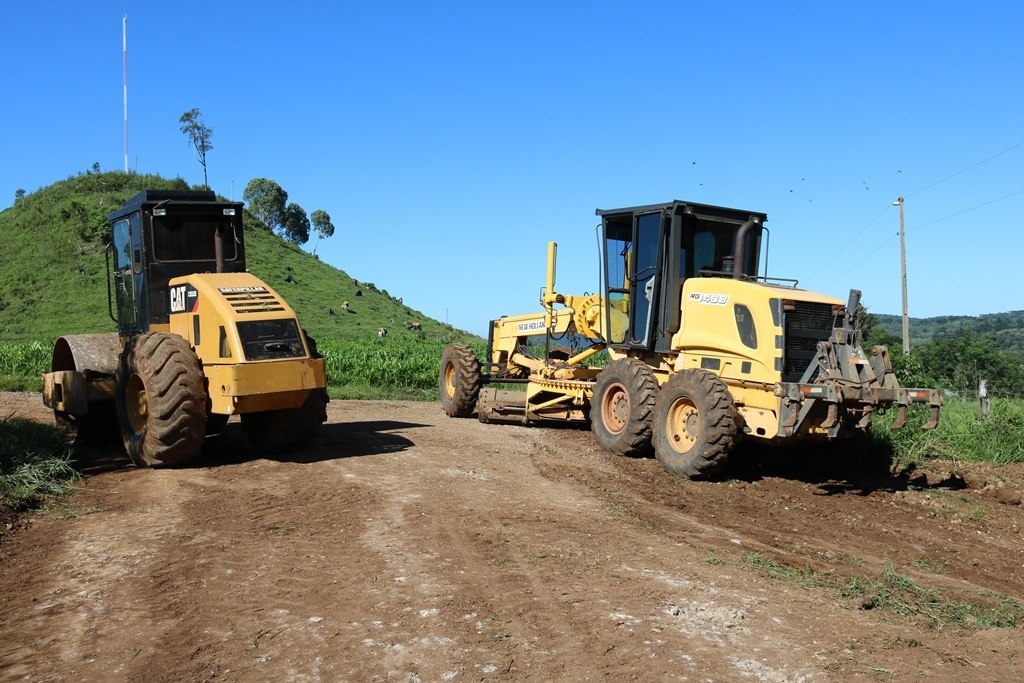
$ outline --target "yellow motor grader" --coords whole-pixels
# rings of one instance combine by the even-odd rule
[[[858,322],[860,292],[853,289],[847,302],[796,287],[797,282],[759,276],[762,235],[767,214],[676,200],[669,203],[596,211],[601,220],[601,292],[584,297],[555,291],[556,244],[549,243],[547,277],[539,313],[499,318],[491,322],[486,357],[481,361],[467,345],[450,345],[443,353],[438,381],[444,410],[452,417],[478,416],[481,421],[513,421],[526,424],[548,421],[588,422],[601,446],[620,455],[640,456],[652,451],[666,470],[686,478],[714,476],[741,437],[773,442],[848,438],[867,431],[876,412],[893,407],[898,411],[893,428],[904,427],[910,403],[927,403],[931,408],[923,429],[936,428],[942,399],[938,390],[900,387],[885,346],[863,350]],[[586,362],[604,350],[611,360],[602,368]],[[483,385],[525,385],[525,392]]]
[[[71,443],[85,444],[107,435],[117,424],[128,455],[136,464],[150,466],[182,464],[199,454],[205,434],[218,431],[232,415],[240,415],[243,428],[255,444],[272,448],[296,444],[316,436],[326,417],[326,372],[313,339],[304,333],[293,310],[271,287],[246,271],[241,203],[218,201],[211,191],[145,190],[108,216],[113,238],[107,248],[108,309],[118,333],[67,335],[55,341],[50,372],[43,376],[43,402],[54,410],[56,423]]]

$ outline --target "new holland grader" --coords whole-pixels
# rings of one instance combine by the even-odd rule
[[[117,333],[68,335],[55,341],[50,372],[43,376],[43,402],[53,410],[58,427],[72,443],[87,444],[113,432],[116,423],[128,455],[138,466],[182,465],[199,454],[205,435],[219,430],[232,415],[240,415],[242,427],[255,444],[273,448],[300,443],[315,437],[326,418],[326,372],[313,340],[302,329],[293,310],[273,288],[246,271],[241,203],[217,201],[213,191],[145,191],[139,193],[108,216],[113,238],[107,248],[108,310],[118,329]]]
[[[847,302],[797,287],[797,281],[768,278],[758,273],[766,214],[676,200],[668,203],[598,211],[601,249],[600,293],[580,296],[561,293],[555,290],[556,244],[549,243],[546,283],[541,295],[542,312],[492,320],[485,359],[480,360],[468,345],[450,345],[442,355],[439,382],[443,408],[450,417],[477,416],[482,422],[589,422],[599,444],[614,453],[633,457],[653,453],[667,471],[689,479],[715,476],[741,438],[777,443],[850,438],[867,431],[875,414],[893,407],[897,412],[892,428],[904,427],[911,403],[930,405],[924,429],[936,428],[943,400],[938,390],[902,387],[895,376],[886,346],[862,349],[860,291],[852,290]],[[585,362],[604,350],[611,360],[601,368]],[[501,386],[524,385],[524,390],[510,390]]]

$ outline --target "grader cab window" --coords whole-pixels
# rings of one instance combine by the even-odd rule
[[[630,277],[633,273],[632,267],[633,259],[632,222],[615,222],[608,220],[606,224],[605,241],[605,283],[608,315],[607,322],[609,329],[605,331],[611,343],[621,343],[625,341],[628,326]]]
[[[661,211],[639,215],[627,214],[606,217],[604,226],[605,282],[607,306],[607,337],[611,343],[634,343],[647,344],[650,331],[652,311],[658,296],[655,278],[659,256],[659,244],[662,216]]]
[[[649,336],[651,316],[658,293],[654,287],[657,283],[655,278],[659,254],[659,242],[662,214],[658,212],[639,216],[636,220],[636,246],[635,253],[636,271],[633,276],[636,298],[630,318],[631,336],[635,342],[647,345]]]
[[[730,223],[718,224],[703,220],[701,225],[690,234],[692,262],[688,263],[684,261],[685,277],[699,276],[703,272],[709,274],[718,274],[731,273],[732,268],[728,259],[733,256],[736,249],[735,241],[738,226]],[[758,236],[756,230],[747,235],[745,249],[746,263],[742,264],[741,270],[745,275],[756,276],[758,268]],[[684,237],[684,245],[688,238]]]

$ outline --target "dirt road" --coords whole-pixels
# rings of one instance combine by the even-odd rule
[[[322,441],[313,449],[281,456],[249,446],[235,421],[208,443],[195,467],[167,470],[132,469],[113,452],[100,453],[77,494],[16,533],[6,533],[0,546],[0,681],[430,681],[525,680],[838,681],[1019,681],[1024,679],[1022,627],[936,626],[927,609],[900,615],[885,606],[889,597],[841,589],[882,577],[888,567],[907,583],[934,591],[936,605],[1024,598],[1021,468],[969,472],[966,479],[889,473],[885,468],[784,460],[741,461],[722,483],[693,483],[670,478],[654,460],[619,459],[599,451],[586,431],[489,425],[446,418],[436,403],[334,401]],[[51,419],[33,394],[0,394],[0,410],[43,421]]]

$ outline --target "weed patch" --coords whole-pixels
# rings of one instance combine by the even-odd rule
[[[881,609],[900,616],[921,620],[929,627],[937,630],[951,625],[963,628],[1015,628],[1024,621],[1024,603],[1008,597],[986,592],[976,594],[973,599],[966,600],[950,598],[935,589],[923,586],[904,574],[898,573],[893,565],[888,563],[878,578],[852,576],[843,578],[817,572],[807,567],[797,567],[757,553],[743,556],[743,562],[767,578],[794,583],[804,588],[817,588],[833,591],[848,599],[859,599],[863,609]]]
[[[48,497],[64,495],[79,477],[72,465],[69,451],[53,426],[43,425],[11,416],[0,418],[0,503],[17,511],[40,505]]]

